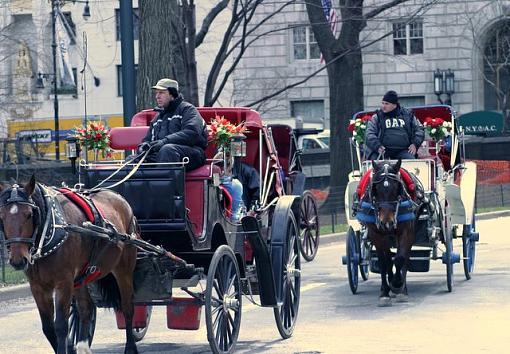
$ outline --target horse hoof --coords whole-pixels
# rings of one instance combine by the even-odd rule
[[[396,301],[400,303],[404,303],[409,301],[409,298],[407,294],[400,293],[396,295]]]
[[[87,341],[83,341],[76,344],[76,354],[92,354],[92,352],[89,346]]]
[[[386,307],[391,306],[391,298],[389,297],[380,297],[379,299],[378,306],[381,307]]]
[[[398,294],[402,293],[403,287],[404,286],[399,287],[395,287],[392,285],[390,285],[390,289],[394,294]]]

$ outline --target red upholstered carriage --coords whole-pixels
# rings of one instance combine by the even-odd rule
[[[125,197],[131,205],[140,226],[142,238],[154,245],[163,247],[193,266],[188,270],[177,270],[162,260],[155,260],[153,256],[141,253],[135,271],[135,280],[140,272],[145,275],[138,277],[140,284],[135,284],[135,302],[138,306],[135,321],[140,327],[140,340],[151,316],[146,306],[166,305],[169,327],[186,329],[198,328],[200,317],[198,309],[205,305],[205,315],[209,341],[213,352],[229,352],[235,345],[240,325],[242,295],[260,295],[260,305],[273,308],[277,326],[282,338],[288,338],[292,334],[299,307],[300,271],[299,243],[302,225],[319,230],[315,215],[315,224],[300,222],[300,197],[291,193],[292,177],[300,172],[288,161],[295,161],[296,149],[289,149],[293,142],[290,127],[274,129],[279,141],[275,143],[272,128],[265,126],[259,114],[249,108],[198,108],[206,123],[219,114],[236,125],[244,121],[248,130],[246,134],[247,155],[241,159],[260,173],[260,205],[237,223],[230,220],[224,190],[219,182],[222,164],[212,159],[215,153],[214,145],[206,149],[207,164],[192,171],[185,171],[183,163],[142,165],[130,175],[130,168],[120,168],[121,162],[107,161],[81,165],[86,187],[91,187],[106,180],[103,186],[111,186]],[[134,150],[141,141],[156,113],[152,109],[136,113],[130,127],[112,128],[111,133],[111,148],[118,150]],[[191,297],[175,298],[170,288],[183,288]],[[234,285],[227,290],[217,286],[220,278]],[[219,326],[212,325],[221,316],[225,316],[225,308],[232,320],[221,321]],[[219,339],[218,331],[227,331],[233,334],[225,341]],[[205,280],[207,285],[205,291],[190,290]],[[117,315],[118,325],[122,328],[123,318]],[[167,283],[163,290],[154,283]],[[179,312],[193,319],[178,317]],[[153,264],[157,264],[158,272],[154,273]],[[281,158],[276,146],[282,149]]]

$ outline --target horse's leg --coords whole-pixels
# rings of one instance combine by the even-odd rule
[[[414,243],[414,228],[410,225],[406,224],[403,229],[398,236],[398,247],[397,254],[395,258],[396,276],[392,283],[393,291],[397,293],[403,292],[404,296],[401,297],[400,301],[407,301],[407,292],[406,281],[407,269],[411,251],[412,246]]]
[[[55,332],[54,313],[54,303],[52,293],[52,291],[45,290],[37,286],[33,286],[31,283],[31,291],[35,300],[37,306],[41,321],[42,327],[43,332],[55,352],[57,352],[57,337]]]
[[[67,348],[68,326],[72,294],[73,284],[72,278],[67,281],[64,281],[57,285],[55,293],[55,306],[56,304],[55,313],[55,330],[57,338],[58,347],[57,354],[67,354]]]
[[[89,347],[90,335],[89,331],[92,318],[93,311],[95,306],[92,300],[88,291],[87,287],[81,287],[75,296],[77,302],[80,322],[79,331],[77,337],[76,354],[91,354],[92,352]]]
[[[115,277],[119,288],[121,299],[121,308],[125,319],[126,329],[126,337],[125,354],[133,354],[138,353],[133,333],[133,327],[132,327],[134,311],[133,296],[133,291],[132,272],[127,272],[125,269],[121,272],[114,272]]]

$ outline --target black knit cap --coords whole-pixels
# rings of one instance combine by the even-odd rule
[[[398,95],[395,91],[391,90],[384,94],[382,101],[389,102],[387,103],[397,104],[398,102]]]

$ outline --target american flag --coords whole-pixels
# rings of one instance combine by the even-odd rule
[[[331,31],[333,34],[336,39],[337,37],[336,31],[337,29],[337,20],[338,20],[336,11],[333,6],[332,4],[332,0],[322,0],[322,3],[323,9],[326,19],[330,26]],[[325,62],[323,57],[321,53],[321,63]]]

